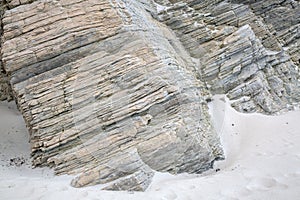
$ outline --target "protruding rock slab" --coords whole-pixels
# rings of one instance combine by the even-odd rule
[[[225,93],[233,102],[233,107],[242,112],[260,112],[271,114],[291,108],[300,101],[299,44],[299,14],[300,6],[298,1],[250,1],[238,0],[234,1],[156,0],[62,0],[58,1],[46,0],[1,1],[6,10],[1,18],[0,99],[9,98],[9,79],[16,101],[23,114],[30,132],[33,162],[34,166],[52,166],[57,174],[73,174],[78,176],[71,183],[75,187],[97,184],[107,184],[106,190],[134,190],[143,191],[149,186],[154,170],[173,173],[200,173],[212,167],[213,161],[224,158],[218,137],[212,128],[206,102],[212,93]]]
[[[137,1],[106,0],[102,1],[87,0],[81,1],[65,0],[57,1],[39,0],[32,3],[18,6],[5,12],[3,23],[4,27],[2,57],[5,69],[11,76],[10,80],[18,103],[29,129],[34,166],[52,166],[58,174],[73,174],[78,175],[71,183],[76,187],[96,184],[111,183],[104,189],[115,190],[145,190],[150,183],[154,170],[173,173],[200,173],[210,168],[215,160],[223,158],[223,154],[218,137],[212,128],[205,99],[210,94],[196,75],[194,62],[172,32],[165,26],[155,20],[144,8],[155,10],[154,4]]]
[[[165,1],[157,1],[161,6],[157,19],[164,23],[172,29],[193,58],[199,62],[197,69],[202,79],[213,93],[227,94],[230,99],[235,101],[233,107],[242,112],[259,112],[273,114],[283,110],[293,109],[293,105],[300,101],[299,41],[300,3],[296,1],[229,1],[195,1],[191,0]]]

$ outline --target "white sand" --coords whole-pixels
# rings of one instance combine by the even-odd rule
[[[28,134],[21,116],[13,103],[0,103],[0,200],[12,200],[16,199],[33,200],[81,199],[122,200],[130,199],[145,200],[176,200],[227,199],[292,200],[300,199],[300,111],[293,111],[280,116],[266,116],[259,114],[244,114],[238,113],[222,101],[220,96],[216,96],[210,107],[215,120],[216,128],[221,135],[225,149],[227,160],[216,163],[215,169],[201,175],[188,175],[172,176],[167,174],[157,173],[153,182],[146,192],[115,192],[101,191],[98,186],[76,189],[68,186],[72,177],[66,176],[55,177],[50,169],[31,169],[29,163],[30,148],[28,142]],[[11,158],[23,157],[27,162],[19,167],[10,162]],[[216,172],[216,168],[221,170]]]

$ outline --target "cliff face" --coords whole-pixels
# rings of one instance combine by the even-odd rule
[[[290,108],[300,100],[299,67],[299,2],[295,1],[216,1],[212,3],[208,1],[126,0],[64,0],[58,1],[39,0],[35,1],[4,1],[5,11],[1,19],[3,27],[1,51],[1,61],[4,73],[0,76],[0,88],[4,91],[9,79],[15,98],[27,124],[30,134],[33,162],[34,166],[52,166],[57,174],[74,174],[78,176],[71,182],[74,187],[96,184],[111,183],[104,189],[119,190],[145,190],[150,183],[154,170],[173,173],[200,173],[210,168],[215,160],[224,158],[219,139],[212,126],[207,106],[211,93],[223,93],[233,100],[233,107],[242,112],[262,112],[270,114]],[[0,97],[6,93],[0,91]]]
[[[139,2],[125,1],[83,1],[38,1],[6,11],[3,19],[4,29],[3,60],[7,72],[11,74],[11,82],[19,106],[23,114],[30,132],[33,160],[35,166],[53,166],[57,174],[80,174],[72,183],[75,187],[116,181],[105,189],[124,190],[144,190],[149,184],[154,170],[176,173],[186,172],[199,173],[211,167],[213,161],[223,157],[217,136],[212,130],[205,100],[208,93],[203,84],[196,76],[194,63],[173,33],[165,26],[159,23],[144,9],[146,5]],[[148,4],[148,8],[152,9],[153,4]]]
[[[300,9],[299,2],[295,1],[216,1],[196,1],[189,0],[185,1],[156,1],[164,6],[158,16],[159,21],[163,22],[173,30],[192,57],[196,58],[199,62],[198,69],[201,73],[201,80],[207,83],[210,90],[214,93],[226,93],[230,99],[236,101],[232,104],[238,111],[245,112],[262,112],[270,114],[286,109],[295,102],[299,102],[300,96],[299,73],[300,25]]]

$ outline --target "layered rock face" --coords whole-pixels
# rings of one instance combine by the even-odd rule
[[[28,1],[4,1],[1,31],[1,65],[3,72],[0,78],[0,91],[8,97],[11,85],[14,97],[23,115],[30,133],[33,163],[36,166],[52,166],[57,174],[73,174],[78,176],[71,182],[74,187],[108,183],[106,190],[145,190],[150,184],[154,171],[177,173],[200,173],[212,167],[214,161],[225,158],[218,137],[212,126],[207,106],[210,95],[216,93],[224,93],[235,102],[231,105],[241,112],[261,112],[271,114],[290,108],[300,100],[299,67],[299,2],[295,1],[226,1],[210,1],[126,0],[62,0],[58,1],[46,0]]]
[[[188,54],[173,34],[163,25],[157,22],[144,8],[145,4],[129,1],[58,1],[38,1],[6,11],[3,20],[4,27],[3,60],[7,72],[11,74],[11,83],[19,106],[23,114],[30,132],[34,166],[52,166],[58,174],[79,174],[71,184],[76,187],[100,183],[113,182],[104,189],[123,190],[145,190],[149,184],[154,170],[173,173],[199,173],[210,168],[214,161],[223,157],[218,138],[211,125],[205,102],[208,92],[201,81],[194,75],[195,66]],[[154,9],[153,5],[148,4],[148,9]]]
[[[2,55],[0,52],[0,101],[7,100],[12,100],[13,97],[8,77],[4,69],[2,61]],[[2,19],[2,17],[4,13],[4,12],[7,8],[7,4],[6,6],[3,1],[1,2],[0,3],[0,18]],[[4,35],[3,34],[3,28],[2,21],[1,19],[0,24],[0,36]],[[1,41],[0,44],[0,48],[1,50],[2,43]]]
[[[191,56],[199,61],[198,69],[201,73],[201,79],[208,84],[208,88],[214,93],[226,93],[230,99],[234,101],[232,105],[239,111],[244,112],[260,112],[271,114],[287,109],[292,109],[292,104],[300,101],[299,68],[298,70],[299,63],[300,23],[300,5],[298,1],[216,1],[197,1],[188,0],[184,1],[157,1],[157,3],[165,5],[161,9],[157,19],[169,26],[176,34]]]

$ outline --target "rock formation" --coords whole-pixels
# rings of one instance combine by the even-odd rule
[[[9,101],[12,100],[13,97],[8,77],[4,69],[1,57],[2,57],[1,52],[0,55],[0,101],[7,100]],[[0,3],[0,18],[2,19],[2,17],[6,8],[6,6],[2,0]],[[0,36],[4,35],[3,34],[3,28],[2,21],[1,19],[0,22]],[[2,43],[1,41],[0,44],[0,48],[1,50]]]
[[[156,2],[164,5],[158,15],[158,19],[170,27],[176,34],[191,56],[199,60],[198,69],[201,73],[201,80],[205,82],[212,93],[227,93],[229,98],[235,102],[232,105],[239,111],[244,112],[263,112],[268,114],[272,114],[288,108],[292,108],[292,104],[300,101],[299,69],[300,17],[300,9],[299,2],[295,1],[261,1],[263,0],[251,1],[244,0],[238,1],[200,1],[189,0],[185,1],[158,1]]]
[[[108,183],[106,190],[145,190],[150,184],[154,171],[177,173],[200,173],[212,167],[214,161],[225,158],[218,137],[212,126],[207,105],[212,94],[221,93],[226,94],[233,102],[232,106],[242,112],[261,112],[269,114],[292,108],[300,99],[299,68],[299,18],[300,8],[299,1],[245,1],[233,1],[161,0],[62,0],[58,1],[46,0],[13,0],[2,2],[1,16],[0,99],[8,99],[14,97],[23,115],[30,133],[33,166],[52,166],[57,174],[72,174],[78,176],[71,182],[74,187]]]

